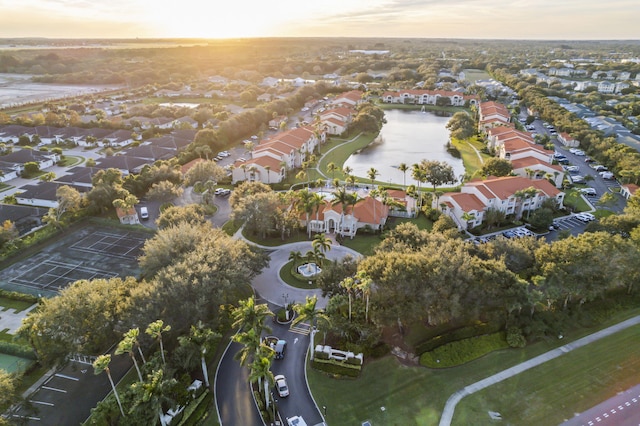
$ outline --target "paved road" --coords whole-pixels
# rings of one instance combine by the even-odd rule
[[[251,394],[249,379],[249,370],[245,367],[241,367],[238,361],[234,360],[234,355],[241,349],[241,345],[237,343],[231,343],[224,354],[218,367],[215,378],[215,389],[216,403],[219,419],[221,425],[245,425],[249,426],[258,425],[264,425],[262,419]]]
[[[271,259],[268,267],[263,270],[261,274],[254,278],[252,285],[262,298],[276,305],[281,306],[285,304],[285,296],[288,302],[304,302],[307,296],[318,295],[317,308],[324,308],[329,300],[323,297],[321,289],[312,289],[306,290],[293,287],[287,284],[280,278],[279,273],[280,269],[289,261],[289,256],[292,251],[299,251],[303,254],[312,249],[312,242],[300,242],[283,245],[276,248],[263,247],[266,249],[274,250],[270,252]],[[330,250],[326,253],[327,258],[333,260],[341,259],[346,256],[358,257],[362,256],[357,252],[344,246],[332,245]],[[240,230],[236,235],[236,238],[241,238]]]
[[[640,324],[640,315],[627,320],[567,344],[500,372],[482,380],[467,386],[450,396],[445,405],[439,424],[441,426],[449,426],[453,418],[455,406],[465,397],[516,375],[560,356],[571,351],[630,327]]]
[[[640,425],[640,385],[625,391],[563,423],[561,426],[635,426]]]

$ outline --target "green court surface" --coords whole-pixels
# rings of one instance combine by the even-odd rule
[[[18,357],[12,355],[4,354],[0,353],[0,369],[4,370],[10,373],[18,372],[24,370],[32,361],[24,358]]]

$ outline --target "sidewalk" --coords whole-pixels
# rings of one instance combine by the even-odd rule
[[[620,331],[633,326],[640,324],[640,315],[617,324],[562,346],[500,372],[482,380],[467,386],[451,395],[445,405],[439,424],[439,426],[449,426],[453,418],[455,406],[465,397],[516,375],[565,354]]]

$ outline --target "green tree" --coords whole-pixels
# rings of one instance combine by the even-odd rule
[[[206,387],[210,386],[207,366],[205,356],[207,352],[211,352],[216,346],[221,336],[220,335],[204,325],[200,320],[196,325],[192,325],[188,336],[179,336],[179,342],[181,346],[187,348],[191,346],[197,348],[197,353],[199,354],[200,364],[205,382]]]
[[[330,321],[328,317],[324,312],[324,310],[316,308],[317,300],[317,296],[306,297],[306,302],[303,304],[294,304],[293,309],[298,315],[291,324],[296,325],[303,321],[310,321],[312,328],[309,349],[311,359],[312,361],[314,356],[313,349],[315,332],[320,322],[322,322],[328,325]]]
[[[432,161],[422,160],[419,167],[424,171],[424,181],[433,184],[433,191],[435,192],[437,187],[446,184],[453,184],[457,181],[452,167],[448,163],[439,161]]]
[[[406,189],[406,173],[409,169],[408,165],[405,163],[400,163],[400,164],[398,167],[398,168],[403,174],[403,185]]]
[[[118,343],[115,353],[115,355],[119,355],[125,353],[129,355],[133,362],[139,378],[139,381],[142,382],[143,380],[141,372],[139,367],[137,361],[135,354],[135,343],[133,338],[125,332],[123,339]]]
[[[513,170],[513,166],[509,160],[493,157],[484,162],[481,169],[483,175],[487,177],[490,176],[500,177],[505,176],[509,176]]]
[[[170,325],[165,326],[163,320],[156,320],[148,325],[145,331],[145,333],[154,339],[158,341],[160,348],[161,358],[164,366],[166,364],[165,354],[164,348],[162,334],[170,331],[171,329]]]
[[[214,161],[200,161],[190,168],[185,175],[185,186],[192,186],[197,182],[205,182],[210,180],[215,182],[219,182],[226,177],[226,171]]]
[[[181,196],[183,192],[182,188],[172,182],[166,180],[153,184],[147,193],[147,195],[150,199],[165,202]]]
[[[105,355],[101,355],[97,357],[93,364],[94,372],[97,375],[104,371],[107,375],[113,391],[120,410],[122,416],[126,417],[124,412],[120,398],[110,373],[109,365],[111,361],[111,355],[107,354]]]
[[[202,206],[195,204],[190,204],[183,206],[171,206],[163,210],[156,221],[158,229],[164,229],[175,226],[181,223],[187,223],[194,226],[201,226],[210,227],[205,217],[205,212]]]
[[[475,134],[475,122],[469,114],[465,112],[456,112],[449,121],[446,126],[451,133],[451,137],[456,139],[463,140],[469,138]]]

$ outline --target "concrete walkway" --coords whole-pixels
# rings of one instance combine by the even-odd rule
[[[481,164],[484,164],[484,161],[480,153],[471,143],[467,141],[466,143],[475,151]]]
[[[482,380],[467,386],[451,395],[445,405],[439,424],[441,426],[449,426],[453,418],[455,407],[465,396],[470,395],[483,389],[512,377],[518,374],[556,358],[575,349],[580,348],[624,329],[640,324],[640,315],[617,324],[562,346],[500,372]]]

